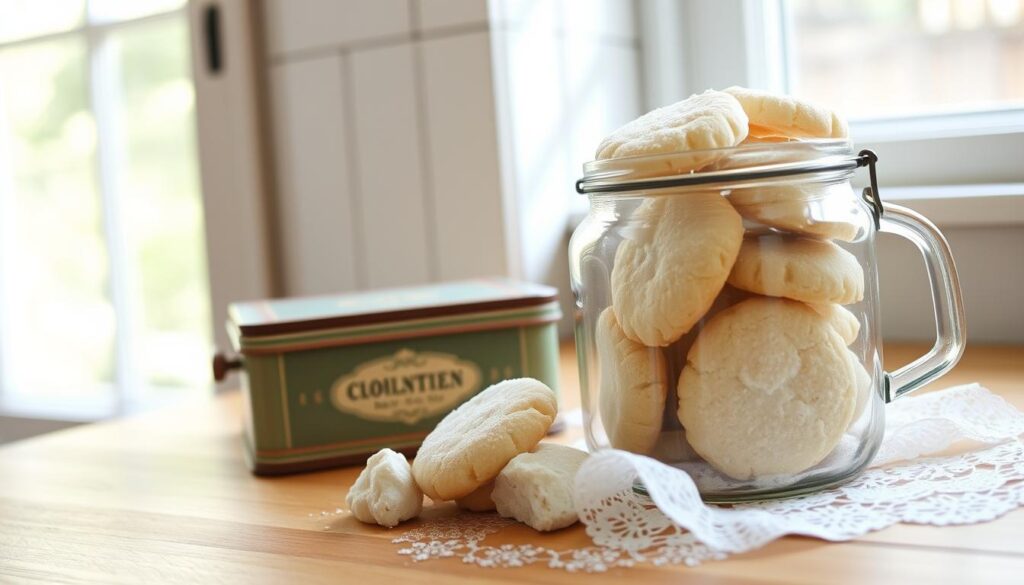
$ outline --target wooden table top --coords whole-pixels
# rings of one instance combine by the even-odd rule
[[[0,448],[0,582],[93,583],[215,582],[220,583],[502,583],[511,581],[616,583],[626,578],[637,582],[838,583],[901,583],[1024,582],[1024,511],[1018,510],[987,524],[938,528],[902,524],[846,543],[828,543],[804,537],[786,537],[754,552],[695,567],[638,567],[595,574],[571,574],[541,566],[507,569],[483,569],[452,559],[411,562],[390,539],[416,525],[416,520],[391,530],[361,524],[346,515],[335,516],[326,528],[318,513],[344,506],[346,490],[361,469],[351,468],[271,479],[254,478],[243,465],[239,397],[233,392],[195,404],[122,420],[71,429]],[[1024,409],[1024,347],[973,346],[953,373],[936,384],[941,387],[977,380]],[[490,537],[485,543],[530,542],[552,548],[574,548],[589,542],[581,526],[577,526],[544,536],[518,525]],[[564,347],[562,377],[568,408],[575,401],[576,369],[572,351]],[[886,346],[886,362],[890,370],[923,352],[921,346]],[[574,441],[571,431],[555,440]]]

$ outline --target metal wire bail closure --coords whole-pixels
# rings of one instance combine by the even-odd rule
[[[775,168],[749,169],[734,169],[703,173],[693,173],[679,176],[610,183],[597,181],[588,181],[586,177],[577,180],[575,186],[577,193],[582,194],[623,192],[636,190],[691,186],[716,183],[731,180],[757,180],[831,171],[850,170],[868,166],[870,186],[865,188],[862,193],[862,199],[870,206],[876,229],[880,229],[880,223],[884,210],[878,187],[876,167],[878,156],[870,149],[863,149],[854,157],[835,162],[825,162],[821,164],[782,165]]]
[[[868,149],[863,149],[858,154],[858,167],[868,165],[870,186],[864,189],[862,193],[862,199],[871,206],[876,230],[880,229],[880,222],[884,209],[878,188],[876,166],[878,159],[877,155],[872,151]]]

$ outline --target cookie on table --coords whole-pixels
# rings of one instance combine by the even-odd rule
[[[414,480],[406,456],[386,448],[379,451],[368,459],[365,467],[350,489],[346,497],[346,504],[358,520],[367,523],[374,523],[387,527],[393,527],[405,520],[418,516],[422,508],[423,493]]]
[[[539,531],[551,531],[566,527],[576,522],[578,518],[573,499],[574,481],[576,473],[589,454],[583,451],[562,445],[542,443],[533,451],[521,454],[512,459],[496,478],[492,498],[500,516],[513,518]]]
[[[785,184],[733,190],[729,198],[736,210],[745,218],[765,225],[801,235],[823,238],[830,238],[853,242],[862,231],[856,221],[863,219],[863,212],[852,195],[849,184],[837,184],[830,185],[810,184]]]
[[[678,381],[679,417],[691,447],[717,470],[737,480],[748,480],[770,475],[799,473],[815,465],[834,449],[850,423],[855,409],[856,379],[845,344],[826,319],[805,304],[784,299],[754,297],[719,313],[704,326],[691,350],[687,365]]]
[[[605,138],[598,146],[595,158],[599,160],[731,147],[741,143],[748,135],[748,119],[737,99],[727,93],[709,90],[673,104],[652,111],[624,125]],[[678,172],[685,169],[666,169]]]
[[[425,494],[436,500],[456,500],[467,496],[493,479],[512,458],[533,448],[545,435],[555,418],[557,411],[556,394],[540,381],[528,377],[504,381],[490,386],[448,414],[424,440],[412,465],[412,471],[417,483]]]
[[[745,238],[728,279],[729,284],[740,289],[768,296],[783,297],[808,303],[826,303],[849,304],[862,301],[864,292],[864,276],[862,267],[854,255],[830,241],[809,238],[771,234],[754,236]]]
[[[844,138],[848,136],[848,126],[844,119],[834,112],[802,99],[791,96],[774,94],[769,92],[734,86],[723,91],[736,98],[741,105],[749,120],[748,135],[757,138],[777,137],[784,138]]]
[[[618,323],[613,309],[609,307],[602,312],[598,319],[595,330],[596,344],[600,366],[599,413],[611,447],[643,454],[649,452],[657,440],[662,426],[662,420],[668,389],[665,361],[660,348],[649,348],[626,337]]]
[[[726,282],[743,240],[742,219],[729,202],[715,191],[653,197],[641,204],[632,215],[616,252],[610,280],[613,306],[622,329],[629,338],[647,346],[667,346],[685,334],[705,315]]]
[[[495,510],[495,505],[491,497],[494,486],[493,480],[478,488],[466,496],[460,498],[455,501],[457,506],[461,509],[473,512],[483,512]]]

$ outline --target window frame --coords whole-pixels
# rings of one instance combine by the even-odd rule
[[[793,27],[786,0],[695,0],[684,3],[658,0],[640,3],[643,31],[646,106],[649,110],[711,87],[723,88],[733,84],[787,93],[793,64],[790,35]],[[859,147],[871,148],[879,154],[883,196],[886,187],[916,187],[934,185],[1006,184],[1008,192],[1020,190],[1012,186],[1024,182],[1024,169],[1015,153],[1024,152],[1024,107],[915,116],[850,120],[851,134]],[[965,186],[956,197],[943,196],[935,199],[951,206],[957,199],[972,197],[970,188]],[[665,55],[684,55],[682,71],[676,71]],[[958,168],[985,168],[985,173],[956,173]],[[897,189],[889,198],[899,198],[903,194]]]
[[[108,267],[109,300],[116,316],[114,338],[114,377],[112,383],[99,386],[105,396],[85,398],[61,405],[24,395],[11,396],[11,380],[0,375],[0,414],[39,416],[68,420],[93,420],[130,412],[141,406],[140,393],[142,386],[134,337],[140,313],[130,288],[132,267],[123,238],[124,234],[119,176],[123,168],[124,136],[119,126],[117,110],[119,72],[111,37],[118,32],[151,23],[178,18],[187,18],[185,5],[169,10],[118,21],[94,21],[86,1],[81,24],[69,29],[21,37],[0,43],[0,52],[60,39],[77,38],[84,42],[86,54],[84,60],[87,104],[95,122],[97,137],[94,159],[96,189]],[[12,341],[0,330],[0,365],[6,357],[4,346]],[[0,209],[14,203],[0,199]],[[3,189],[4,193],[11,193],[13,189]]]
[[[102,385],[103,395],[61,402],[10,392],[12,381],[4,374],[3,361],[8,358],[3,349],[11,339],[0,329],[0,415],[83,422],[108,418],[161,406],[174,398],[143,394],[144,382],[138,365],[140,357],[134,337],[142,317],[139,300],[131,289],[133,266],[125,243],[119,183],[125,137],[119,126],[117,102],[120,95],[118,64],[113,49],[113,34],[160,21],[181,18],[190,31],[191,72],[196,94],[195,120],[201,116],[226,118],[238,126],[237,113],[251,114],[252,110],[210,94],[208,81],[201,89],[198,53],[202,48],[195,30],[202,7],[190,0],[177,7],[145,15],[116,20],[99,19],[90,13],[87,1],[81,23],[73,28],[0,42],[0,51],[63,38],[78,38],[84,40],[87,102],[96,124],[97,140],[93,163],[103,237],[109,264],[108,276],[109,300],[116,316],[113,382]],[[226,153],[204,148],[201,128],[196,137],[196,152],[207,242],[207,263],[214,344],[223,347],[227,337],[215,321],[223,317],[228,301],[240,298],[261,298],[270,294],[271,283],[262,213],[242,214],[259,218],[260,222],[239,226],[239,218],[222,211],[226,208],[247,210],[264,204],[261,182],[248,181],[249,190],[227,188],[241,168],[247,168],[236,158],[225,161]],[[252,33],[249,2],[224,5],[221,25],[231,29],[229,49],[237,47],[239,37],[247,40]],[[230,177],[217,183],[218,191],[228,192],[215,207],[217,212],[210,214],[208,169],[227,166]],[[233,67],[229,74],[219,75],[217,87],[229,86],[237,95],[239,67]],[[0,313],[11,309],[1,302],[4,291],[3,249],[9,249],[0,236]],[[0,188],[0,210],[12,204],[13,189]],[[238,248],[252,249],[257,259],[247,262],[238,261]],[[252,60],[246,51],[232,56],[238,66]],[[0,213],[0,225],[9,214]],[[6,157],[0,160],[0,166],[8,165]],[[255,118],[244,122],[255,127]]]
[[[990,246],[1019,238],[1024,225],[1024,168],[1019,157],[1024,150],[1024,119],[1014,109],[992,112],[920,117],[872,121],[852,120],[851,129],[857,147],[873,149],[879,156],[878,176],[882,201],[903,204],[924,214],[951,238],[964,283],[964,296],[971,324],[969,342],[1018,342],[1020,336],[1008,337],[1004,328],[1006,308],[1015,304],[1019,295],[1013,285],[999,286],[999,282],[1015,283],[1022,277],[1012,249],[992,250]],[[648,109],[668,104],[708,87],[725,87],[737,84],[784,92],[786,77],[770,72],[758,79],[754,61],[772,53],[764,44],[780,41],[772,32],[786,34],[793,24],[777,18],[781,26],[767,29],[762,11],[775,10],[776,17],[785,15],[783,0],[691,0],[680,6],[670,0],[638,1],[641,15],[643,66]],[[877,240],[880,278],[888,291],[882,312],[899,318],[886,317],[886,334],[892,338],[930,341],[928,333],[934,325],[930,316],[918,313],[923,298],[915,283],[897,277],[906,269],[889,255],[905,244],[881,237]],[[694,69],[694,45],[710,60]],[[865,187],[866,173],[860,171],[854,179]],[[728,26],[728,31],[709,34],[713,26]],[[790,54],[774,61],[788,65]],[[747,32],[759,23],[763,32]],[[721,46],[730,43],[742,45],[740,49]]]

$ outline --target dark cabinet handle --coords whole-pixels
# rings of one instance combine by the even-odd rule
[[[220,26],[220,8],[215,4],[209,4],[204,8],[203,15],[203,36],[205,41],[207,65],[208,69],[211,74],[216,74],[220,72],[223,66],[223,59]]]

